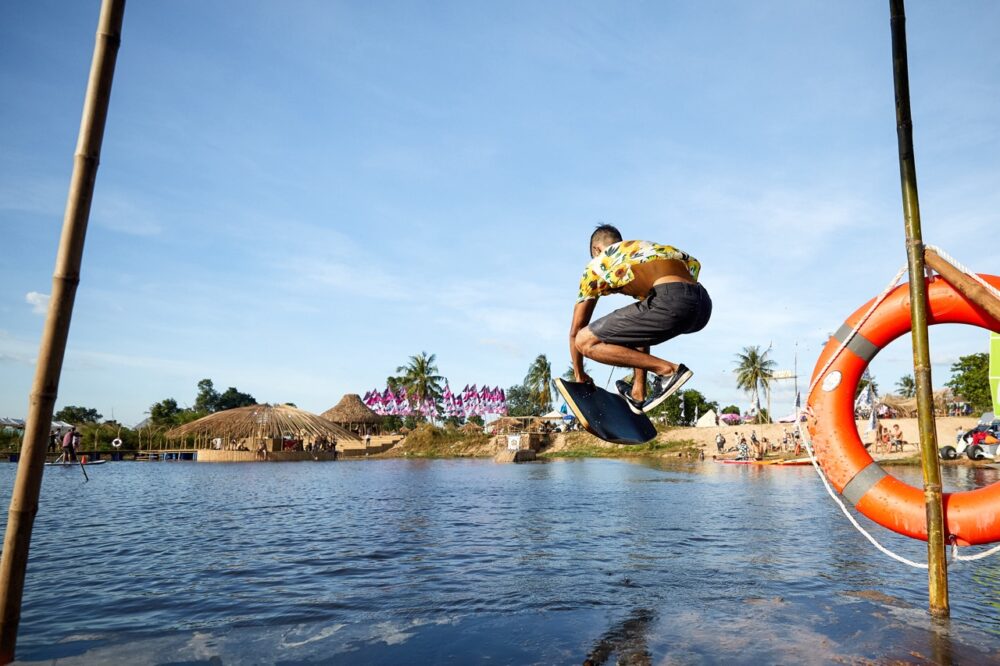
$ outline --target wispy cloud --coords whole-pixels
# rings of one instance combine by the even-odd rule
[[[67,183],[50,178],[41,178],[29,179],[22,176],[16,176],[12,178],[4,178],[0,183],[0,210],[21,212],[50,217],[56,220],[62,214],[66,199]],[[4,172],[16,174],[16,170],[4,168]]]
[[[43,315],[47,313],[50,295],[32,291],[26,294],[25,298],[26,302],[32,306],[32,312],[35,314]]]
[[[102,190],[95,198],[92,216],[95,224],[103,228],[125,234],[137,236],[156,236],[162,232],[162,227],[153,212],[155,206],[148,204],[144,205],[133,197],[119,192],[106,192]]]
[[[67,353],[67,366],[79,368],[104,369],[113,368],[125,368],[152,371],[168,375],[179,376],[194,376],[205,370],[201,364],[189,361],[172,358],[114,353],[77,349],[69,349]]]
[[[0,330],[0,362],[4,361],[24,365],[34,365],[37,354],[37,343],[33,344],[27,341],[12,335],[8,331]]]

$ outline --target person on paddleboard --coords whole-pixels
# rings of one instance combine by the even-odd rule
[[[597,227],[590,238],[590,261],[583,272],[570,330],[570,350],[576,381],[594,383],[583,367],[584,357],[606,364],[634,369],[634,383],[618,380],[616,387],[634,413],[641,414],[656,408],[694,375],[684,364],[671,362],[649,354],[650,347],[680,335],[700,331],[708,324],[712,310],[712,302],[707,291],[698,281],[701,265],[696,259],[672,246],[640,240],[624,240],[616,227],[604,224]],[[590,323],[598,298],[618,292],[634,297],[637,301]],[[646,372],[654,374],[650,395],[646,395]]]
[[[62,441],[62,461],[65,465],[71,462],[77,462],[76,453],[76,448],[80,441],[80,436],[75,427],[73,426],[65,434]]]

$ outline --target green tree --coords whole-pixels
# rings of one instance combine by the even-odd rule
[[[397,367],[397,373],[401,373],[399,377],[386,379],[391,389],[394,382],[399,388],[405,388],[410,399],[422,403],[426,398],[438,403],[442,395],[444,377],[438,374],[435,354],[428,354],[424,351],[418,355],[410,357],[409,361],[406,365]],[[393,379],[398,380],[395,382],[388,381]]]
[[[154,425],[161,426],[169,426],[175,424],[177,417],[182,411],[178,406],[177,401],[172,398],[167,398],[151,406],[149,410],[150,420]]]
[[[227,390],[219,395],[215,405],[217,411],[222,411],[230,409],[258,404],[252,395],[238,391],[235,387],[229,387]]]
[[[769,394],[776,363],[768,357],[769,349],[762,352],[759,346],[748,346],[743,349],[742,353],[737,354],[737,366],[734,371],[737,377],[737,388],[748,392],[751,396],[753,406],[760,408],[760,389]],[[758,409],[757,418],[759,422],[762,417],[761,410]]]
[[[458,416],[447,416],[442,420],[443,426],[455,428],[459,427],[464,424],[465,418]]]
[[[723,414],[732,414],[741,415],[741,411],[739,407],[735,405],[730,405],[723,408],[720,413]]]
[[[567,381],[575,381],[575,372],[572,364],[571,363],[563,374],[561,378]],[[589,374],[590,370],[585,360],[582,367],[585,373]]]
[[[397,431],[403,426],[402,418],[396,415],[387,415],[383,417],[382,426],[384,432],[392,432]]]
[[[252,395],[239,391],[234,387],[230,387],[221,394],[214,389],[214,382],[207,378],[198,382],[198,392],[193,407],[193,411],[200,414],[207,414],[245,406],[254,405],[258,403]]]
[[[982,412],[990,410],[992,406],[992,399],[989,384],[989,356],[985,353],[977,353],[960,357],[958,361],[951,366],[952,377],[946,384],[956,395],[961,397],[977,411]]]
[[[706,397],[698,391],[693,389],[679,391],[672,395],[648,414],[652,417],[664,417],[667,424],[678,426],[689,426],[695,423],[696,417],[711,409],[718,410],[718,403],[714,401],[708,401]]]
[[[73,424],[90,423],[98,423],[103,416],[95,409],[78,406],[66,406],[54,414],[53,418],[58,421],[62,421]]]
[[[218,410],[219,393],[214,388],[213,380],[206,378],[197,383],[198,392],[194,404],[194,410],[199,412],[208,413],[212,413]]]
[[[540,354],[530,365],[523,384],[528,391],[535,409],[534,414],[544,414],[552,409],[552,399],[551,388],[552,378],[551,365],[547,358],[544,354]]]
[[[530,391],[524,384],[509,386],[505,393],[509,416],[529,416],[535,414],[535,404]]]
[[[915,396],[915,382],[912,374],[906,374],[897,381],[896,386],[901,397],[906,398],[911,398]]]

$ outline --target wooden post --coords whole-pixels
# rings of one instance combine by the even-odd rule
[[[962,295],[987,313],[1000,324],[1000,300],[978,282],[970,277],[943,258],[936,251],[926,248],[924,252],[926,265],[938,273]]]
[[[103,0],[63,225],[63,229],[54,272],[52,293],[41,342],[25,427],[23,447],[11,500],[0,568],[0,665],[14,660],[23,591],[33,522],[36,514],[48,439],[79,277],[83,250],[107,113],[115,64],[120,41],[125,0]]]
[[[946,549],[943,516],[942,491],[933,403],[927,317],[927,293],[924,275],[925,268],[912,136],[904,9],[903,0],[890,0],[891,30],[899,160],[909,273],[909,284],[914,368],[928,534],[927,546],[928,556],[929,607],[932,615],[945,617],[949,615]]]

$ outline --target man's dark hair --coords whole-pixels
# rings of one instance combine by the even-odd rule
[[[596,241],[605,241],[609,245],[623,240],[621,233],[617,228],[609,224],[601,224],[595,229],[590,238],[590,243],[588,247],[588,254]]]

